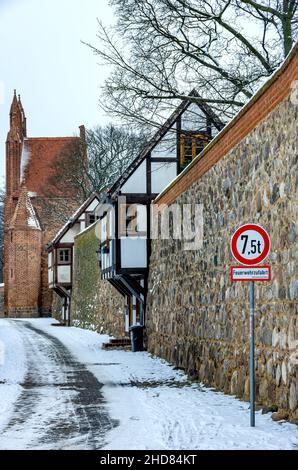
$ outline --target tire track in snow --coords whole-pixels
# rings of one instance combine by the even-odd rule
[[[26,353],[27,371],[24,382],[22,384],[23,390],[15,405],[13,416],[1,435],[1,448],[27,448],[66,449],[71,448],[98,449],[105,445],[105,437],[107,432],[117,425],[116,420],[111,420],[105,408],[105,401],[101,392],[102,385],[86,367],[75,359],[68,350],[59,340],[23,321],[13,320],[9,322],[21,333]]]

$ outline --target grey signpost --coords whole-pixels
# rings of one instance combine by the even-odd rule
[[[249,281],[249,359],[250,399],[250,425],[255,428],[255,355],[254,332],[254,285],[255,281],[269,281],[271,278],[271,271],[270,266],[258,266],[267,256],[270,250],[270,239],[265,229],[255,224],[247,224],[238,228],[231,238],[231,251],[235,259],[245,266],[231,266],[231,279],[233,282],[238,281]]]
[[[250,424],[253,428],[255,425],[255,362],[254,358],[255,354],[254,347],[254,281],[249,281],[249,300],[250,322]]]

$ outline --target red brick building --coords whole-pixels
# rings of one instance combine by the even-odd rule
[[[10,128],[7,136],[6,147],[6,190],[5,213],[4,256],[4,308],[5,316],[12,317],[30,317],[47,316],[51,314],[52,292],[48,289],[46,245],[63,225],[65,220],[81,203],[76,190],[71,183],[66,183],[60,191],[52,185],[55,178],[55,172],[59,172],[59,160],[66,151],[77,141],[85,137],[84,126],[80,126],[80,137],[27,138],[27,126],[25,114],[20,98],[14,95],[10,111]]]

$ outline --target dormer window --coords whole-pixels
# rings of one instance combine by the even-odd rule
[[[207,133],[187,132],[183,132],[180,136],[180,166],[182,170],[200,153],[209,142],[209,138]]]

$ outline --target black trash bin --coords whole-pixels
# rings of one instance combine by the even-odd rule
[[[136,352],[143,351],[143,331],[144,327],[141,325],[132,325],[130,328],[131,336],[132,352]]]

